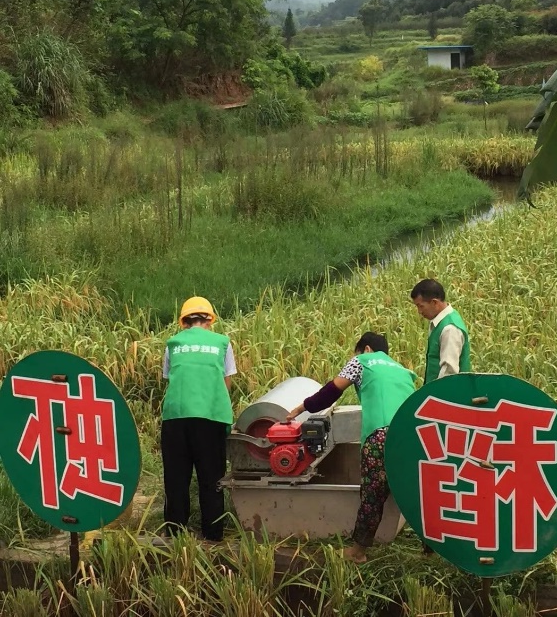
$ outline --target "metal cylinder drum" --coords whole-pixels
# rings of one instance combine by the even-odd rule
[[[317,381],[304,377],[296,377],[285,380],[246,408],[239,417],[235,424],[235,430],[256,437],[265,437],[269,428],[276,422],[284,421],[286,415],[306,398],[316,393],[322,387]],[[263,449],[251,444],[243,443],[236,443],[230,447],[230,456],[233,468],[240,469],[264,469],[268,468],[269,449]],[[296,419],[302,422],[310,416],[305,412]]]

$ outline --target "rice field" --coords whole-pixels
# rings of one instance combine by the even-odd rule
[[[422,617],[435,615],[449,617],[473,613],[479,606],[475,600],[479,583],[436,558],[425,560],[419,556],[419,546],[408,537],[389,547],[379,547],[366,565],[358,567],[343,560],[335,543],[326,543],[318,548],[303,542],[289,542],[276,546],[267,540],[257,541],[252,535],[239,532],[235,538],[218,547],[202,546],[194,536],[186,533],[165,547],[153,547],[150,535],[139,537],[133,534],[108,534],[82,561],[77,586],[70,581],[61,561],[46,562],[39,571],[33,589],[18,588],[0,595],[0,616],[28,615],[34,617],[119,617],[124,615],[154,617],[214,617],[224,615],[232,617],[331,617],[335,616]],[[496,585],[491,598],[492,607],[497,617],[535,617],[533,605],[529,599],[521,600],[511,593],[505,581]],[[548,560],[535,573],[537,580],[549,580],[555,573],[555,563]],[[532,589],[528,579],[512,581],[525,597]]]
[[[234,342],[239,370],[232,396],[238,409],[287,377],[301,374],[323,381],[344,361],[360,331],[370,328],[386,333],[398,359],[419,373],[423,370],[426,326],[418,317],[407,295],[415,282],[426,276],[436,276],[446,285],[448,296],[466,318],[472,334],[474,368],[479,371],[504,371],[531,381],[555,397],[555,366],[552,359],[557,321],[554,289],[557,283],[553,267],[557,250],[556,233],[552,225],[542,224],[556,215],[557,192],[551,188],[538,195],[539,209],[516,206],[495,219],[455,233],[448,244],[443,236],[438,244],[412,261],[393,263],[377,272],[373,267],[355,268],[351,277],[341,283],[325,282],[320,290],[306,289],[303,297],[271,287],[262,296],[256,309],[218,322],[217,329],[227,332]],[[155,331],[149,329],[149,310],[128,312],[114,319],[114,304],[96,289],[89,274],[77,272],[68,275],[27,281],[10,287],[0,302],[0,333],[3,343],[0,353],[0,374],[4,374],[22,356],[37,349],[59,348],[76,353],[96,363],[111,376],[130,401],[159,404],[162,394],[160,366],[165,340],[175,329],[174,325]]]

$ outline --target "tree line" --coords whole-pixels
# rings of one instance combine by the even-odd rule
[[[554,5],[553,0],[496,0],[492,2],[486,2],[482,0],[334,0],[323,5],[319,10],[308,11],[303,20],[299,17],[304,24],[312,26],[329,25],[336,21],[341,21],[348,17],[357,17],[361,12],[363,8],[371,5],[376,13],[380,6],[381,18],[384,23],[395,23],[408,16],[422,16],[427,18],[433,13],[437,18],[452,17],[463,17],[471,10],[485,4],[495,4],[510,11],[521,11],[539,8],[547,8]]]

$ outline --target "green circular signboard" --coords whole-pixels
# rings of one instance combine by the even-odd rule
[[[22,500],[39,516],[58,529],[81,532],[99,528],[113,521],[124,511],[133,498],[139,479],[141,459],[137,430],[129,408],[114,383],[100,370],[85,360],[72,354],[58,351],[41,351],[29,355],[15,365],[7,375],[0,390],[0,454],[4,468]]]
[[[403,515],[419,536],[438,553],[462,569],[484,577],[500,576],[530,567],[557,548],[557,403],[543,392],[525,381],[507,375],[491,374],[459,374],[436,380],[425,385],[406,400],[395,415],[389,429],[385,449],[385,463],[390,488]]]

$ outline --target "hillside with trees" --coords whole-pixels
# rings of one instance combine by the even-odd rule
[[[30,112],[60,117],[71,115],[79,106],[102,112],[113,96],[123,96],[133,101],[146,97],[164,99],[208,87],[208,82],[242,69],[247,60],[260,54],[270,29],[263,0],[95,0],[14,0],[0,5],[0,80],[4,92],[15,90],[19,102]]]
[[[266,98],[272,108],[278,88],[281,101],[297,88],[289,105],[308,107],[306,93],[321,85],[337,71],[333,63],[328,67],[319,55],[305,54],[303,43],[306,39],[305,23],[343,22],[347,29],[332,49],[339,54],[361,52],[358,35],[368,39],[362,46],[369,49],[383,29],[422,27],[434,41],[439,28],[447,27],[447,20],[457,20],[457,41],[473,45],[479,62],[496,53],[499,64],[511,65],[523,57],[532,62],[546,60],[557,30],[557,10],[541,10],[535,0],[505,0],[476,6],[480,0],[399,0],[335,0],[315,11],[316,0],[300,0],[291,4],[282,0],[185,0],[18,0],[0,5],[0,105],[3,129],[45,117],[56,119],[82,118],[88,113],[102,116],[129,103],[134,106],[187,98],[204,98],[214,102],[245,101],[250,93]],[[272,123],[281,124],[284,114],[275,110],[269,114]],[[523,37],[518,46],[513,37]],[[323,40],[316,49],[325,49]],[[277,10],[272,17],[268,9]],[[323,28],[319,33],[328,36]]]

